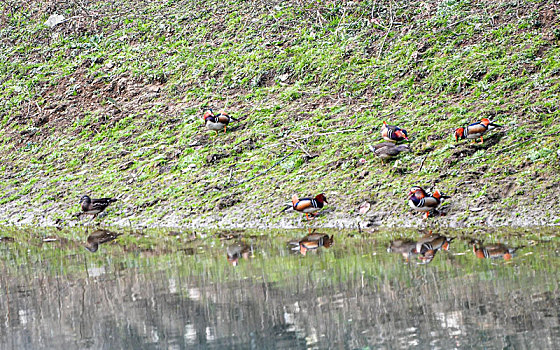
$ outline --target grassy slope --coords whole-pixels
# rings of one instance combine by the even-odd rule
[[[0,218],[8,222],[68,219],[78,210],[77,196],[86,192],[94,196],[117,195],[122,199],[104,221],[123,224],[123,219],[177,225],[209,223],[224,215],[241,225],[250,217],[273,225],[281,220],[276,213],[293,193],[307,195],[326,192],[331,210],[317,222],[353,217],[364,199],[373,204],[366,220],[388,224],[416,219],[403,202],[407,189],[414,184],[437,187],[453,197],[448,206],[450,215],[437,220],[462,224],[524,223],[515,217],[549,223],[558,222],[558,136],[537,138],[519,146],[518,142],[540,135],[559,133],[560,24],[555,7],[544,1],[450,1],[398,2],[272,1],[117,1],[56,2],[37,1],[24,4],[12,1],[0,4],[0,86],[0,170]],[[382,165],[366,148],[377,140],[382,119],[408,128],[414,151],[391,165]],[[482,147],[452,141],[452,129],[487,116],[506,127],[494,133]],[[201,110],[206,107],[223,108],[243,121],[217,137],[201,128]],[[52,12],[71,19],[51,29],[43,24]],[[285,160],[264,175],[238,186],[228,187],[264,171],[291,152]],[[469,208],[487,209],[470,213]],[[293,213],[281,216],[293,220]]]

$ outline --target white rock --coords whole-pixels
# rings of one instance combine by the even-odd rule
[[[49,17],[45,23],[45,25],[51,28],[63,22],[64,22],[65,19],[63,15],[53,14],[49,16]]]

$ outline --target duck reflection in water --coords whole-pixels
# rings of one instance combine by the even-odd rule
[[[411,240],[405,239],[399,239],[391,242],[389,248],[388,246],[387,251],[393,253],[402,254],[402,255],[406,262],[408,262],[411,256],[418,254],[416,248],[417,242]]]
[[[112,241],[122,234],[120,233],[116,233],[106,230],[102,229],[98,229],[92,233],[87,237],[87,241],[85,245],[86,249],[91,252],[95,252],[98,250],[99,244],[101,244]]]
[[[240,241],[226,247],[226,253],[227,261],[233,266],[237,266],[240,258],[244,259],[248,259],[253,256],[253,247],[246,244]]]
[[[481,259],[488,258],[495,259],[502,258],[505,260],[509,260],[513,257],[514,253],[518,248],[510,248],[503,244],[492,244],[484,246],[478,245],[475,241],[473,244],[473,251],[476,257]]]
[[[404,239],[395,240],[391,242],[387,250],[389,252],[401,254],[407,263],[411,256],[418,255],[421,264],[427,264],[431,262],[439,250],[449,250],[450,244],[454,238],[435,234],[435,235],[430,232],[422,237],[417,242],[412,240]]]
[[[310,234],[298,240],[294,240],[289,242],[292,251],[299,251],[300,254],[304,256],[311,250],[316,250],[321,247],[330,248],[334,242],[333,234],[330,236],[326,234],[318,233],[310,233]]]

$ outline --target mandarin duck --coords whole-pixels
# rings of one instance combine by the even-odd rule
[[[310,234],[306,236],[299,240],[290,242],[291,245],[296,246],[291,250],[295,250],[299,251],[301,255],[305,256],[308,250],[315,250],[321,247],[330,248],[334,242],[333,235],[330,236],[326,234],[314,233],[315,234]]]
[[[237,242],[231,245],[226,248],[226,257],[228,262],[233,266],[237,266],[240,258],[247,259],[251,256],[253,252],[253,248],[241,242]]]
[[[115,198],[108,198],[92,199],[87,195],[83,195],[80,200],[82,212],[80,215],[85,214],[89,215],[93,215],[94,220],[98,214],[102,212],[112,203],[118,200]]]
[[[502,258],[505,260],[509,260],[513,257],[513,253],[517,250],[513,248],[509,248],[503,244],[495,244],[479,247],[476,246],[476,244],[473,244],[473,251],[476,257],[481,259],[488,258],[494,259],[498,258]]]
[[[484,118],[479,122],[473,123],[466,127],[460,127],[456,129],[454,135],[457,143],[459,139],[473,139],[473,143],[479,136],[482,144],[483,142],[483,136],[487,131],[499,127],[503,126],[490,122],[488,118]]]
[[[387,159],[390,159],[398,156],[402,152],[410,152],[411,150],[408,145],[398,145],[398,146],[393,143],[389,142],[384,142],[371,146],[370,144],[370,150],[378,157],[382,159],[382,162]]]
[[[303,198],[299,199],[295,193],[292,198],[292,208],[297,211],[301,212],[305,214],[309,221],[309,216],[310,212],[313,216],[317,216],[316,212],[323,208],[325,203],[329,203],[323,193],[322,193],[313,198]]]
[[[408,142],[407,132],[406,130],[394,125],[389,125],[384,121],[383,120],[383,125],[381,129],[381,137],[387,141],[395,143],[400,141],[407,140]]]
[[[227,126],[231,120],[238,120],[234,118],[222,111],[215,115],[212,110],[213,109],[209,109],[204,112],[203,117],[205,124],[206,128],[210,130],[215,131],[218,135],[218,131],[223,129],[226,133]]]
[[[122,234],[118,233],[114,233],[107,230],[100,229],[95,231],[87,237],[87,241],[85,247],[88,251],[92,252],[96,252],[100,244],[106,243],[115,239]]]
[[[418,186],[413,186],[408,194],[408,203],[411,208],[417,211],[424,212],[426,213],[426,218],[430,217],[429,216],[429,212],[435,210],[441,203],[441,198],[450,198],[449,196],[445,196],[441,194],[437,190],[432,194],[427,193],[424,189]]]

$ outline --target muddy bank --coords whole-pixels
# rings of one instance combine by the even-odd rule
[[[348,206],[335,204],[327,206],[315,219],[308,221],[305,216],[292,210],[280,213],[282,206],[272,206],[265,210],[262,206],[246,206],[261,209],[251,210],[246,208],[232,207],[227,210],[217,210],[211,213],[200,214],[195,212],[174,210],[166,203],[162,203],[148,211],[134,210],[122,202],[110,207],[96,219],[92,220],[88,216],[76,217],[80,207],[76,204],[69,206],[70,210],[64,205],[59,203],[46,210],[29,207],[23,209],[13,205],[5,205],[0,208],[0,224],[12,226],[67,227],[94,225],[140,228],[145,227],[154,228],[161,227],[223,229],[244,228],[283,228],[287,229],[309,227],[361,229],[377,227],[443,227],[456,228],[485,226],[490,227],[512,226],[517,227],[550,226],[558,225],[560,221],[560,213],[557,207],[546,211],[529,208],[512,210],[505,209],[493,210],[482,207],[463,207],[462,203],[448,201],[441,211],[426,219],[420,214],[409,209],[404,202],[384,211],[373,208],[363,214],[358,212],[358,207],[349,211]]]

